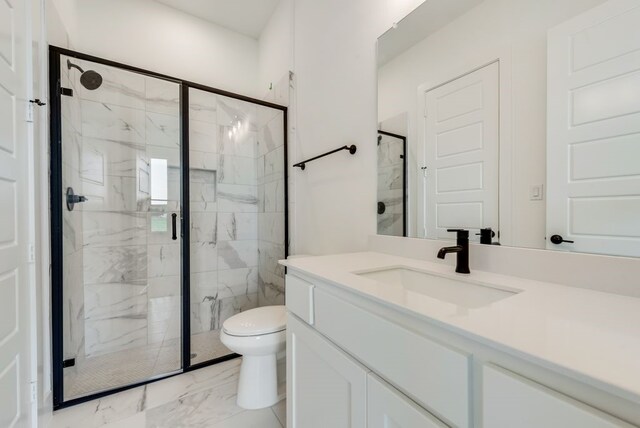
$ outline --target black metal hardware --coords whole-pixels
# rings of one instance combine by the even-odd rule
[[[562,239],[564,238],[560,235],[552,235],[550,238],[550,242],[556,245],[558,245],[564,243],[574,243],[574,241]]]
[[[173,213],[171,214],[172,220],[171,219],[172,224],[172,240],[177,240],[177,215],[176,213]]]
[[[469,234],[469,231],[465,229],[447,229],[447,232],[456,232],[458,238],[468,238]]]
[[[75,366],[75,358],[73,358],[69,359],[63,360],[62,365],[63,368],[67,368],[70,367]]]
[[[41,101],[42,100],[35,98],[37,99],[29,100],[30,103],[35,104],[39,106],[44,106],[47,104]]]
[[[440,249],[437,255],[438,259],[444,259],[447,253],[457,253],[456,273],[470,274],[469,263],[469,231],[464,229],[447,229],[448,232],[457,232],[457,246],[445,247]]]
[[[358,148],[354,145],[349,146],[345,145],[345,146],[339,148],[325,153],[306,160],[293,165],[293,167],[299,167],[303,170],[305,170],[306,166],[305,164],[318,159],[343,150],[348,150],[351,155],[355,154]]]
[[[71,88],[67,88],[61,87],[60,90],[60,94],[66,96],[73,96],[73,91]]]
[[[492,245],[492,238],[496,235],[494,231],[490,228],[482,228],[484,229],[480,229],[480,233],[476,234],[476,236],[480,236],[480,242],[481,244]]]
[[[384,202],[378,202],[377,208],[377,212],[379,215],[383,214],[386,210],[386,206]]]
[[[64,303],[63,286],[63,216],[62,151],[61,141],[62,137],[60,85],[60,55],[50,48],[49,55],[49,95],[51,116],[50,127],[50,191],[51,232],[50,247],[51,255],[56,253],[57,257],[51,257],[51,323],[52,347],[51,351],[52,361],[52,385],[54,408],[64,401],[63,388],[64,371],[62,366],[64,358],[63,341],[64,332],[63,307]]]
[[[84,196],[74,194],[74,191],[72,187],[68,187],[66,191],[66,204],[67,208],[69,211],[73,211],[75,204],[86,202],[88,199]]]
[[[180,97],[179,102],[181,118],[181,150],[180,157],[181,173],[180,199],[181,229],[180,233],[181,241],[182,269],[181,273],[182,305],[181,315],[182,323],[182,338],[181,361],[182,366],[185,371],[191,367],[191,318],[190,313],[191,309],[191,245],[190,194],[191,177],[190,162],[190,121],[189,117],[190,111],[190,90],[187,84],[181,83],[180,88]]]

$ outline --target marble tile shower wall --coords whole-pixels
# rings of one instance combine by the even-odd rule
[[[295,99],[296,75],[290,71],[283,75],[276,81],[271,83],[269,91],[263,96],[263,100],[289,107],[288,112],[288,123],[292,125],[287,128],[287,138],[289,143],[287,146],[287,156],[289,160],[296,159],[296,140],[295,125],[296,121],[295,114]],[[294,214],[288,217],[288,246],[289,254],[293,255],[297,254],[295,235],[296,224]],[[295,186],[295,174],[290,171],[288,178],[288,213],[296,213]],[[276,137],[276,145],[284,145],[284,135]],[[284,296],[280,296],[274,303],[279,303],[283,301]],[[284,249],[282,249],[281,258],[285,255]],[[284,275],[283,268],[281,274]]]
[[[258,148],[258,191],[259,199],[258,232],[259,270],[258,281],[260,306],[284,304],[284,268],[278,264],[278,260],[285,257],[285,214],[284,146],[283,112],[278,110],[265,109],[260,112],[259,117],[260,126]]]
[[[75,84],[74,97],[65,97],[64,102],[78,103],[81,116],[80,173],[81,182],[76,193],[84,194],[89,200],[76,208],[82,219],[82,264],[65,257],[65,266],[82,266],[84,314],[73,325],[84,330],[83,350],[86,357],[124,350],[179,337],[180,331],[180,241],[172,241],[169,228],[170,212],[179,212],[179,162],[180,158],[179,89],[176,84],[96,64],[74,61],[84,68],[97,70],[104,78],[103,86],[93,92]],[[151,159],[166,160],[167,196],[158,201],[151,202]],[[71,81],[79,79],[79,74],[71,70]]]
[[[191,334],[220,330],[224,320],[237,313],[257,306],[258,250],[258,198],[256,166],[256,146],[257,140],[256,105],[194,89],[190,89],[189,100],[190,107],[191,231]]]
[[[191,181],[192,253],[191,268],[192,334],[220,329],[225,319],[239,312],[259,306],[283,302],[283,274],[276,261],[284,256],[284,206],[283,117],[280,111],[197,90],[190,89],[190,155]],[[216,189],[212,190],[206,183],[215,183]]]

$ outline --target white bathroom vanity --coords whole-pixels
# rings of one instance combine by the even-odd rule
[[[374,252],[291,259],[285,262],[288,270],[286,279],[288,319],[287,334],[288,419],[290,427],[396,427],[573,428],[628,427],[640,424],[640,299],[474,270],[470,275],[455,274],[450,266]]]

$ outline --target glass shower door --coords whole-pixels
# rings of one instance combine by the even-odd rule
[[[152,379],[181,369],[181,241],[180,234],[181,184],[180,87],[177,83],[63,55],[61,59],[62,113],[62,163],[63,307],[64,401]]]

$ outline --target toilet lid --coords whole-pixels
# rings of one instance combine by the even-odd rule
[[[266,306],[248,310],[235,315],[227,319],[223,324],[223,329],[227,334],[235,336],[254,336],[278,332],[286,329],[286,316],[285,307],[281,305],[279,306]]]

